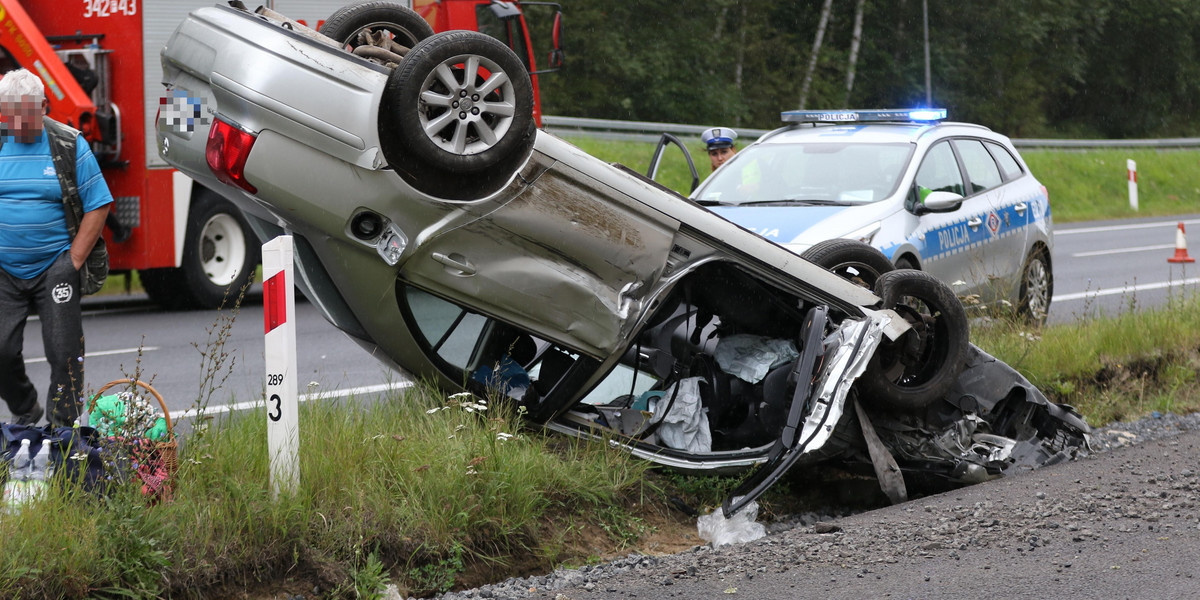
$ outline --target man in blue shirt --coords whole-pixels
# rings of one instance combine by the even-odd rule
[[[0,81],[0,275],[0,395],[19,424],[37,425],[44,412],[34,387],[26,373],[22,351],[25,324],[32,309],[36,309],[41,324],[44,349],[51,371],[51,380],[46,399],[50,425],[56,426],[70,425],[78,418],[83,398],[83,361],[84,349],[80,300],[80,269],[102,231],[112,197],[88,143],[80,136],[76,141],[76,182],[85,213],[73,240],[68,229],[61,185],[54,167],[44,121],[47,107],[43,84],[37,76],[23,69],[7,73]]]

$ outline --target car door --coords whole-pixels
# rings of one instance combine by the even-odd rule
[[[633,324],[645,309],[642,301],[662,275],[680,223],[562,162],[556,162],[516,195],[486,215],[421,242],[401,270],[401,277],[417,286],[490,316],[601,359],[622,348]]]
[[[982,195],[987,208],[986,214],[982,215],[984,233],[978,254],[982,270],[979,291],[983,302],[992,304],[1005,300],[1014,301],[1010,297],[1023,264],[1028,228],[1024,226],[1031,215],[1026,202],[1013,192],[1014,187],[1005,185],[1004,178],[993,156],[980,139],[960,138],[953,141],[967,178],[968,200]]]
[[[961,296],[980,293],[979,289],[984,281],[981,246],[985,238],[984,219],[988,211],[986,202],[982,197],[965,198],[957,209],[947,212],[919,212],[913,238],[921,256],[921,268],[947,283]],[[910,194],[909,205],[919,207],[930,192],[948,192],[965,196],[966,184],[960,165],[949,140],[943,140],[932,145],[926,153],[918,170]]]

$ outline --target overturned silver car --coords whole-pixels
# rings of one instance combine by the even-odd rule
[[[702,473],[755,469],[724,509],[732,515],[794,466],[844,460],[873,465],[892,499],[905,498],[904,472],[970,483],[1071,458],[1087,448],[1088,427],[1072,408],[1050,403],[1018,373],[969,344],[964,308],[947,286],[919,271],[891,270],[875,249],[842,239],[812,247],[803,259],[620,165],[610,165],[533,126],[529,74],[507,46],[480,33],[460,31],[432,35],[397,5],[388,19],[345,11],[329,18],[340,26],[332,39],[268,10],[251,12],[237,4],[195,10],[179,27],[162,53],[167,98],[198,110],[194,121],[160,118],[156,132],[161,154],[173,167],[235,200],[263,239],[286,233],[295,237],[301,290],[331,322],[381,360],[454,391],[501,395],[522,406],[532,422],[565,434],[610,441],[660,465]],[[354,44],[383,37],[399,65],[384,65]],[[363,28],[384,28],[389,36],[357,36]]]

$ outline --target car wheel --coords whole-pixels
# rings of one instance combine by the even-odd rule
[[[398,63],[401,56],[421,41],[433,35],[432,27],[416,12],[395,2],[377,1],[345,6],[335,11],[320,28],[320,33],[344,44],[347,51],[385,63]],[[380,48],[394,56],[367,49],[369,47]],[[355,50],[364,46],[364,50]]]
[[[1039,324],[1045,323],[1050,305],[1053,291],[1053,278],[1049,260],[1044,250],[1036,249],[1029,257],[1023,269],[1019,294],[1018,313],[1029,322]]]
[[[494,181],[499,170],[504,170],[502,181],[507,179],[532,148],[534,131],[532,87],[529,76],[519,58],[502,42],[484,34],[468,31],[451,31],[435,35],[417,44],[390,76],[383,94],[379,123],[381,148],[387,161],[418,189],[437,195],[445,195],[449,189],[468,194],[475,190],[462,190],[464,176],[478,175],[482,179]]]
[[[895,270],[881,275],[876,283],[876,292],[880,297],[882,307],[893,309],[912,324],[912,329],[893,342],[885,338],[872,358],[867,370],[859,379],[859,391],[863,401],[875,407],[907,412],[920,412],[944,396],[954,384],[963,367],[969,346],[967,317],[961,302],[947,286],[928,273],[910,270]]]
[[[895,269],[910,269],[919,270],[919,267],[915,261],[908,254],[897,259],[895,263]]]
[[[167,309],[214,308],[232,304],[243,287],[253,277],[260,258],[260,244],[243,217],[233,204],[210,194],[201,194],[192,205],[189,215],[181,267],[174,268],[141,270],[139,274],[144,289],[153,301]]]
[[[882,252],[870,245],[856,240],[837,238],[818,242],[803,252],[801,257],[861,286],[873,289],[879,276],[894,269],[893,265]]]

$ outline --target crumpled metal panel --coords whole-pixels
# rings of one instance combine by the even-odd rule
[[[403,276],[417,285],[452,298],[471,298],[470,303],[484,313],[515,324],[548,339],[603,358],[622,348],[644,308],[643,301],[662,275],[680,223],[560,163],[546,171],[524,191],[485,216],[425,241],[404,267]],[[471,268],[470,272],[448,267],[441,256]]]
[[[922,419],[873,415],[873,424],[900,460],[911,467],[940,472],[961,483],[975,483],[1022,471],[1064,462],[1088,453],[1090,428],[1079,414],[1069,407],[1052,403],[1019,372],[972,345],[967,366],[960,375],[956,387]]]

